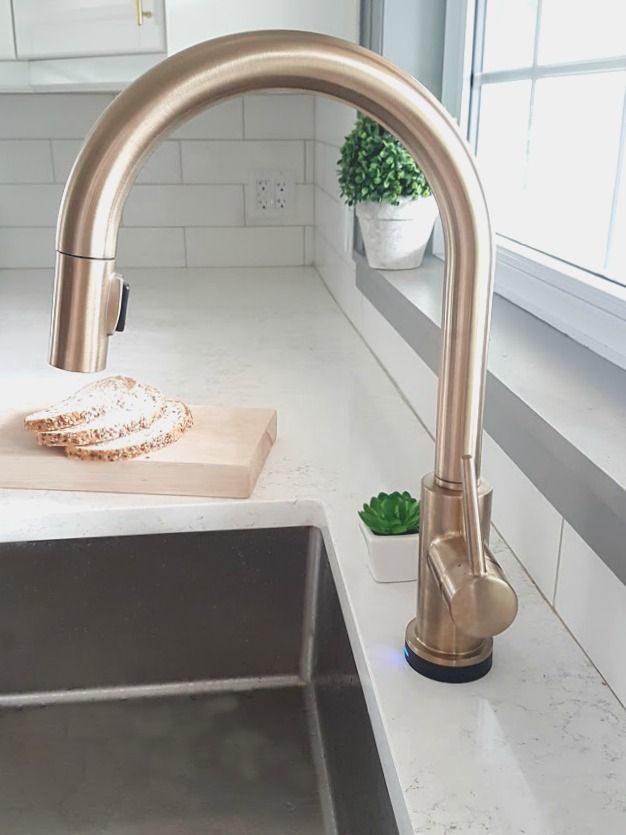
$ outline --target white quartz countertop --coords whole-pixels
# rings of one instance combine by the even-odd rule
[[[276,407],[280,434],[251,499],[237,501],[41,491],[2,491],[1,541],[254,527],[316,525],[323,531],[401,833],[444,835],[620,835],[626,831],[626,713],[505,545],[494,533],[493,548],[520,596],[520,613],[514,625],[496,640],[493,671],[477,683],[454,685],[431,682],[414,673],[402,659],[404,628],[415,612],[415,583],[377,585],[370,576],[355,509],[378,490],[405,489],[418,493],[421,476],[432,468],[433,441],[333,301],[312,268],[132,271],[125,274],[132,287],[126,332],[111,339],[108,373],[131,374],[191,403]],[[0,271],[0,386],[2,405],[44,404],[77,388],[88,379],[46,367],[47,338],[52,277],[48,271]]]

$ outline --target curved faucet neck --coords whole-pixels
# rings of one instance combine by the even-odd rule
[[[269,31],[230,36],[203,43],[170,57],[134,82],[107,108],[90,133],[74,165],[63,196],[57,231],[57,266],[52,331],[51,364],[64,368],[94,371],[104,367],[119,285],[114,269],[118,230],[126,197],[145,158],[176,126],[210,105],[238,95],[264,89],[287,88],[331,97],[361,110],[378,121],[401,140],[422,167],[437,200],[443,226],[447,257],[437,427],[435,476],[440,485],[460,489],[462,455],[472,454],[479,463],[486,359],[493,277],[493,244],[485,198],[471,153],[450,116],[421,84],[379,56],[344,41],[310,33],[287,31]]]

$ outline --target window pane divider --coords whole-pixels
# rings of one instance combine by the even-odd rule
[[[507,81],[538,79],[559,76],[600,73],[626,70],[626,55],[611,58],[554,64],[538,64],[509,70],[485,71],[474,73],[473,80],[474,86]]]
[[[536,91],[536,77],[532,75],[531,80],[527,127],[526,146],[526,151],[524,163],[524,184],[526,188],[529,168],[529,162],[531,153],[533,121]],[[535,30],[533,46],[533,71],[537,69],[540,39],[540,30],[543,7],[543,0],[538,0],[536,9],[535,24]]]
[[[608,273],[611,260],[613,246],[615,235],[616,220],[620,195],[620,191],[621,181],[626,163],[626,90],[625,90],[622,109],[622,114],[617,164],[612,199],[604,263],[604,270]]]

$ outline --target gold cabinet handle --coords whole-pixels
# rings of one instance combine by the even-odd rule
[[[152,17],[152,12],[147,10],[143,10],[143,0],[135,0],[136,14],[136,21],[138,26],[142,26],[144,22],[144,18],[148,18]]]

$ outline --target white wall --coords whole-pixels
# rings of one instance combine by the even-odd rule
[[[310,262],[314,195],[313,175],[314,97],[294,94],[263,94],[239,98],[214,107],[192,119],[159,147],[146,164],[130,194],[120,231],[118,264],[122,267],[297,265]],[[68,94],[0,94],[0,267],[52,267],[54,263],[54,228],[63,185],[86,132],[113,97],[107,94]],[[246,208],[246,192],[251,171],[287,169],[295,171],[296,187],[294,211],[285,221],[254,218]]]
[[[15,48],[13,34],[11,0],[0,0],[0,60],[14,59],[15,55]]]
[[[354,41],[357,35],[359,0],[237,0],[233,2],[208,2],[204,0],[166,0],[166,14],[169,54],[176,52],[198,41],[229,34],[260,29],[287,29],[319,32]]]
[[[410,73],[428,88],[436,97],[441,97],[446,3],[441,0],[386,0],[384,8],[383,37],[383,54],[390,60]]]

